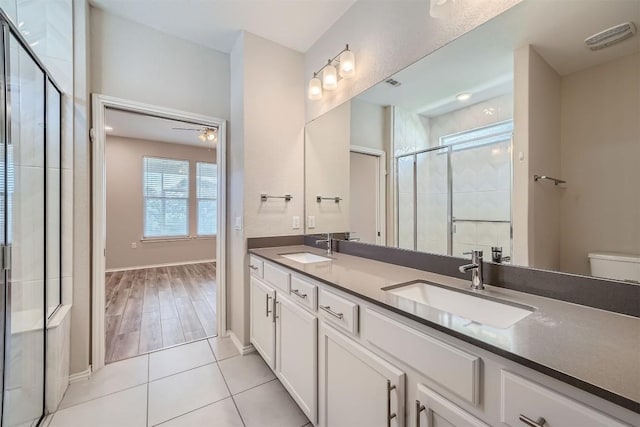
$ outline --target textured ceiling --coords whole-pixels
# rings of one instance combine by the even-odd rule
[[[301,52],[306,52],[325,31],[352,6],[355,0],[90,0],[92,5],[111,13],[195,43],[224,52],[230,52],[240,30],[244,30]]]

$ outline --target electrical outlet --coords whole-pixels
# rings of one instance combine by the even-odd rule
[[[307,225],[309,229],[315,228],[315,216],[308,216]]]
[[[133,242],[131,244],[131,249],[136,249],[137,247],[137,243]]]
[[[292,228],[295,229],[299,229],[300,227],[300,217],[298,216],[293,216],[292,221]]]

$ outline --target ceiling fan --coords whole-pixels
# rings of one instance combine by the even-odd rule
[[[218,139],[218,128],[203,127],[197,128],[184,128],[174,127],[173,130],[196,131],[200,133],[199,138],[203,143],[208,141],[216,143]]]

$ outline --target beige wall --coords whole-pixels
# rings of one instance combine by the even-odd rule
[[[93,92],[117,97],[227,119],[229,115],[229,55],[165,34],[153,29],[103,11],[91,6],[91,62],[94,71],[91,75],[91,88]]]
[[[568,181],[566,189],[562,190],[561,211],[562,235],[560,257],[560,266],[563,271],[581,274],[589,274],[588,252],[608,251],[640,254],[640,53],[628,56],[562,77],[562,145],[561,149],[562,177]]]
[[[341,81],[337,90],[331,92],[325,91],[322,100],[314,101],[306,99],[306,120],[309,121],[318,117],[332,108],[350,99],[377,83],[511,7],[521,0],[455,0],[452,15],[444,19],[437,19],[430,17],[430,1],[400,0],[393,1],[375,0],[357,2],[324,33],[305,54],[304,76],[306,80],[341,49],[348,43],[356,58],[356,78]]]
[[[560,124],[561,78],[531,46],[523,46],[514,52],[514,122],[513,209],[513,250],[514,264],[553,270],[559,270],[560,226],[560,205],[561,189],[547,181],[533,182],[533,174],[561,177],[560,156]]]
[[[350,110],[351,114],[350,125],[350,144],[355,146],[364,147],[385,151],[388,147],[389,132],[388,127],[388,113],[386,107],[355,98],[350,101]]]
[[[349,160],[351,133],[351,102],[347,102],[334,109],[307,125],[305,133],[305,190],[307,225],[307,233],[324,233],[349,231],[350,225],[350,164]],[[342,201],[338,203],[331,201],[323,201],[319,204],[315,198],[319,195],[326,197],[341,197]],[[310,228],[308,222],[308,216],[315,216],[315,228]]]
[[[105,151],[106,161],[106,224],[106,269],[115,270],[162,264],[183,263],[214,260],[216,256],[216,238],[203,238],[187,240],[156,242],[142,242],[144,218],[143,179],[143,156],[168,158],[189,161],[189,236],[197,236],[196,161],[216,163],[215,149],[117,137],[108,135]],[[135,249],[131,247],[132,243],[137,244]]]
[[[228,214],[227,311],[228,327],[243,345],[249,344],[249,284],[246,257],[247,237],[303,234],[304,196],[304,106],[305,82],[303,76],[303,58],[302,54],[244,31],[236,42],[231,53],[231,139],[228,155]],[[259,196],[263,192],[273,195],[291,194],[294,199],[287,203],[280,199],[262,203]],[[300,216],[301,226],[298,230],[292,228],[292,216]],[[236,229],[235,224],[237,218],[241,219],[242,229]]]

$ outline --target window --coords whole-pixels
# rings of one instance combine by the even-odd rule
[[[212,163],[197,162],[197,181],[196,185],[197,207],[197,235],[215,235],[217,232],[217,165]]]
[[[144,238],[188,236],[189,161],[176,160],[148,157],[144,157],[143,162],[144,220]]]
[[[445,146],[452,145],[454,151],[505,141],[510,139],[513,131],[513,120],[507,121],[453,134],[440,137],[440,145]]]

